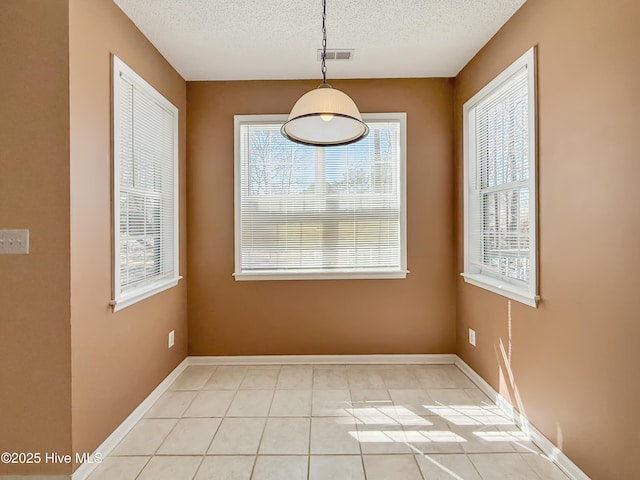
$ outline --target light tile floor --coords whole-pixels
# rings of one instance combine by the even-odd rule
[[[317,366],[193,366],[187,368],[169,389],[92,474],[90,480],[492,480],[567,480],[566,476],[542,454],[529,438],[480,392],[468,378],[453,365],[377,365],[373,366],[349,365]]]

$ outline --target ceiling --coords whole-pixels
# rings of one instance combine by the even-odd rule
[[[321,45],[321,25],[322,3],[317,0],[113,0],[186,80],[321,79],[317,50]],[[327,0],[327,20],[328,48],[355,48],[353,60],[327,62],[328,78],[448,77],[455,76],[526,0]]]

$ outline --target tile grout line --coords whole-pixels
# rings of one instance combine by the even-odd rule
[[[258,458],[260,454],[260,451],[264,437],[271,409],[273,403],[273,399],[275,395],[275,386],[272,390],[273,392],[269,404],[269,408],[267,409],[266,416],[261,432],[260,438],[258,443],[254,457],[254,461],[250,477],[250,479],[253,479]],[[279,379],[280,374],[281,370],[281,365],[278,371],[278,375],[276,381],[276,386]],[[246,416],[241,418],[247,418]]]
[[[207,454],[213,442],[215,437],[219,430],[223,420],[224,420],[224,414],[217,426],[212,437],[204,451],[202,458],[192,478],[195,479],[200,471],[203,465],[206,458],[207,458]],[[212,373],[205,383],[204,383],[202,388],[199,393],[206,391],[204,388],[213,376],[218,369],[217,367]],[[207,418],[217,418],[215,417],[204,417]],[[232,403],[230,401],[229,405]]]
[[[197,396],[197,393],[196,393],[182,412],[179,417],[157,417],[159,418],[151,417],[144,417],[140,420],[148,419],[146,420],[152,420],[175,419],[176,421],[174,425],[162,439],[158,445],[158,446],[150,456],[148,460],[138,474],[136,475],[135,479],[138,479],[143,473],[146,467],[148,466],[152,459],[156,457],[157,452],[177,426],[186,411],[193,402]],[[171,392],[171,393],[187,391],[191,391],[198,392],[198,390],[172,390],[170,385],[166,393]],[[150,407],[152,408],[163,398],[161,397]],[[212,372],[203,385],[207,382],[209,377],[214,373]],[[136,424],[136,427],[139,423],[139,420]],[[213,371],[218,368],[216,366]],[[178,377],[173,383],[178,380]],[[128,455],[130,457],[135,455]],[[127,455],[122,455],[123,457]]]
[[[153,457],[154,456],[150,456],[145,463],[138,474],[134,477],[134,480],[138,479],[146,467],[150,462]],[[95,471],[94,470],[88,479],[89,480],[91,480],[91,476],[93,476],[93,475]]]
[[[525,464],[527,465],[532,472],[542,480],[545,480],[540,477],[539,472],[538,472],[531,467],[528,462],[524,459],[523,454],[522,452],[517,452],[517,453]]]
[[[311,441],[312,419],[312,415],[313,393],[313,388],[315,377],[315,370],[314,366],[311,366],[311,392],[309,404],[309,423],[308,446],[308,451],[307,474],[307,480],[311,480]]]
[[[180,417],[169,434],[167,436],[160,445],[156,451],[157,452],[162,445],[167,439],[171,433],[182,419],[185,418],[184,415],[189,408],[193,403],[213,375],[218,367],[216,366],[211,372],[202,384],[202,385],[187,406],[183,411]],[[204,461],[208,447],[207,447],[201,457],[197,467],[194,473],[191,477],[191,480],[195,478],[201,467]],[[211,443],[221,423],[219,423],[210,442]],[[155,453],[152,458],[156,457]]]
[[[356,417],[355,416],[355,410],[352,389],[352,383],[350,379],[349,372],[348,368],[345,368],[345,372],[349,394],[351,410],[352,411],[351,416],[355,422],[354,427],[357,433],[357,437],[361,463],[363,472],[364,480],[367,480],[367,473],[365,468],[364,459],[364,455],[362,449],[362,445],[359,439],[359,431]]]
[[[418,462],[416,454],[411,451],[418,448],[412,446],[406,437],[406,426],[396,420],[392,418],[392,420],[396,421],[399,425],[402,432],[405,438],[405,444],[409,449],[409,454],[412,458],[418,470],[418,472],[422,480],[427,480],[422,471]],[[391,404],[394,408],[395,413],[395,402],[389,390],[390,390],[383,376],[383,381],[385,384],[386,390],[385,390],[390,400]],[[409,375],[421,385],[417,378],[409,370]],[[397,411],[396,414],[397,417]]]

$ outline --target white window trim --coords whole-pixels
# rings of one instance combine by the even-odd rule
[[[409,271],[407,267],[406,200],[406,112],[395,112],[391,113],[362,113],[363,121],[388,120],[396,120],[400,122],[400,191],[400,232],[401,264],[400,269],[392,269],[368,270],[360,272],[354,271],[342,272],[338,271],[324,272],[311,271],[307,272],[299,271],[292,273],[263,271],[258,273],[241,273],[241,237],[239,229],[241,223],[240,198],[241,193],[240,174],[240,137],[239,133],[240,125],[253,122],[258,123],[272,122],[281,124],[287,121],[289,115],[283,114],[249,115],[234,115],[234,175],[235,269],[234,277],[236,281],[273,280],[323,280],[346,279],[404,279]]]
[[[115,55],[112,55],[112,108],[113,162],[112,192],[113,218],[112,267],[113,287],[111,303],[114,313],[118,311],[175,286],[183,277],[179,275],[179,169],[178,120],[179,110],[152,86]],[[117,79],[123,73],[145,90],[145,94],[151,97],[162,106],[173,113],[174,157],[174,189],[173,193],[174,225],[174,275],[168,278],[164,277],[157,280],[123,292],[120,283],[119,251],[120,239],[120,204],[118,200],[120,189],[120,172],[119,145],[120,139],[119,122],[120,106],[118,101],[120,90],[120,83]]]
[[[464,202],[464,271],[461,275],[467,283],[480,287],[508,298],[536,308],[539,300],[538,289],[537,200],[537,122],[536,79],[536,49],[532,47],[512,64],[463,105],[464,172],[463,188]],[[470,252],[471,244],[469,223],[470,207],[470,194],[469,163],[475,160],[473,139],[470,130],[469,116],[476,105],[492,93],[522,68],[526,68],[528,73],[529,127],[529,177],[528,182],[530,199],[529,212],[531,221],[529,225],[530,233],[530,279],[528,287],[521,287],[504,278],[483,274],[477,267],[472,264]]]

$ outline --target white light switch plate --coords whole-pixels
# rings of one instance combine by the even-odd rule
[[[29,254],[29,230],[0,230],[0,254]]]
[[[469,328],[469,342],[472,346],[476,346],[476,333],[474,329]]]
[[[169,348],[173,347],[174,343],[174,330],[173,330],[169,332],[168,337],[168,348]]]

